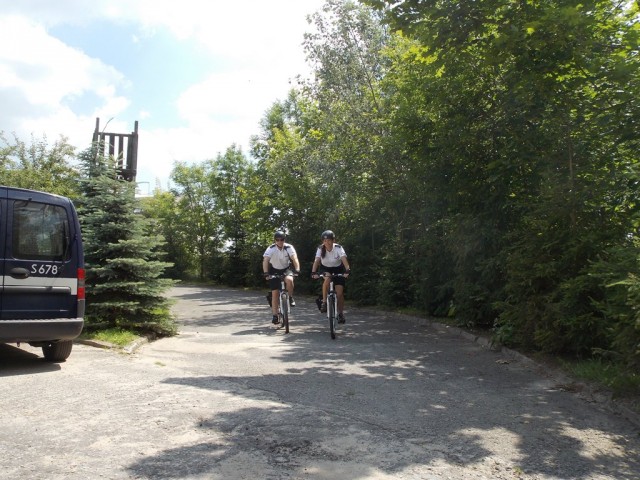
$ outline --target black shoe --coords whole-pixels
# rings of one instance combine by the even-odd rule
[[[343,314],[341,312],[338,316],[338,323],[342,324],[346,323],[346,320]]]
[[[295,307],[296,305],[296,303],[293,297],[289,297],[289,302],[290,306]]]
[[[279,322],[279,320],[277,315],[273,315],[272,322],[273,324],[277,325]]]
[[[322,302],[320,310],[322,313],[326,313],[327,311],[327,306],[326,302]]]

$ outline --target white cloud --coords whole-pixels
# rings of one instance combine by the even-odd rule
[[[247,154],[247,142],[229,141],[241,131],[248,132],[255,129],[255,123],[246,119],[226,120],[218,120],[206,118],[201,121],[182,128],[147,130],[141,129],[139,135],[139,157],[137,180],[147,182],[151,182],[154,187],[157,180],[161,182],[162,188],[167,189],[169,175],[173,166],[176,161],[191,163],[214,158],[220,153],[222,154],[234,143]]]
[[[158,8],[158,21],[163,21],[179,36],[194,36],[215,55],[224,58],[236,68],[214,72],[203,81],[192,86],[179,97],[177,105],[180,116],[187,122],[187,130],[167,132],[167,136],[176,139],[175,159],[190,161],[203,160],[224,152],[232,144],[238,145],[247,153],[249,136],[259,133],[259,122],[265,112],[276,100],[285,98],[291,86],[290,81],[300,74],[304,75],[307,71],[302,48],[303,34],[309,27],[304,17],[320,8],[324,1],[279,1],[247,0],[240,2],[217,2],[208,15],[186,23],[178,11],[170,13]]]
[[[130,132],[134,126],[128,120],[136,115],[127,110],[134,102],[130,82],[117,67],[100,58],[93,58],[51,36],[46,29],[62,25],[87,25],[97,19],[131,27],[131,38],[151,41],[157,29],[168,29],[176,38],[195,40],[214,60],[209,76],[186,89],[175,101],[181,123],[174,118],[163,127],[162,120],[153,116],[154,131],[146,127],[144,120],[150,119],[150,111],[137,111],[140,129],[138,180],[155,183],[156,176],[164,185],[175,160],[193,162],[213,157],[235,143],[247,151],[249,136],[259,133],[259,120],[274,101],[284,98],[290,87],[289,80],[306,70],[302,48],[303,33],[310,28],[303,17],[321,8],[324,0],[238,0],[233,2],[189,0],[93,0],[62,0],[55,2],[39,0],[0,0],[0,102],[3,106],[3,114],[0,118],[0,130],[17,133],[20,138],[44,134],[51,139],[63,134],[79,149],[88,146],[97,116],[101,118],[101,129],[110,118],[107,132]],[[92,99],[91,108],[80,111],[77,107],[79,99]]]
[[[0,102],[5,106],[0,130],[17,133],[19,137],[46,134],[55,137],[62,134],[76,141],[81,139],[74,128],[83,117],[73,113],[68,103],[86,94],[92,94],[96,96],[95,114],[116,115],[123,111],[129,103],[125,98],[116,94],[117,86],[126,84],[124,77],[114,68],[97,59],[92,58],[50,36],[42,26],[24,17],[12,15],[0,18]]]
[[[42,27],[22,17],[12,17],[0,18],[0,58],[4,72],[0,85],[4,88],[16,87],[22,90],[29,101],[33,103],[54,106],[59,104],[68,95],[79,95],[86,91],[92,91],[105,98],[112,96],[115,90],[114,85],[123,81],[123,76],[113,68],[96,59],[92,59],[81,52],[67,46],[58,40],[48,35]]]
[[[236,119],[256,116],[256,105],[266,105],[276,100],[273,93],[284,94],[288,89],[285,77],[273,75],[267,75],[262,72],[254,70],[238,70],[236,71],[213,74],[201,83],[193,86],[183,93],[178,100],[178,108],[181,115],[191,123],[201,122],[204,118],[223,118]]]

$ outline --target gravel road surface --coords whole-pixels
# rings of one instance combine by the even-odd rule
[[[640,479],[640,426],[577,391],[575,385],[517,355],[491,350],[454,330],[412,321],[400,316],[351,308],[336,340],[330,338],[326,322],[311,299],[297,298],[288,335],[272,327],[263,292],[201,287],[178,286],[169,293],[178,300],[174,309],[181,325],[179,336],[146,343],[132,353],[77,344],[66,363],[45,363],[38,348],[0,344],[0,479],[371,479]]]

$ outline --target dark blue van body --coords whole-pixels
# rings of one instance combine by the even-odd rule
[[[42,347],[45,359],[53,361],[65,361],[71,352],[72,342],[82,332],[85,305],[84,288],[84,261],[80,226],[75,208],[70,199],[53,194],[23,189],[0,186],[0,272],[2,279],[0,294],[0,343],[18,343],[23,342]]]

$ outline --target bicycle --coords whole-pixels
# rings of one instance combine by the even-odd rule
[[[289,314],[290,310],[289,295],[284,280],[287,275],[285,274],[271,274],[264,276],[267,280],[276,278],[280,279],[279,300],[278,314],[279,328],[285,327],[285,333],[289,334]],[[298,276],[295,273],[294,276]]]
[[[326,272],[318,274],[318,278],[330,277],[329,289],[327,295],[327,316],[329,323],[331,338],[335,340],[338,320],[338,296],[335,290],[333,279],[337,277],[347,277],[347,275],[340,273],[333,273]]]

